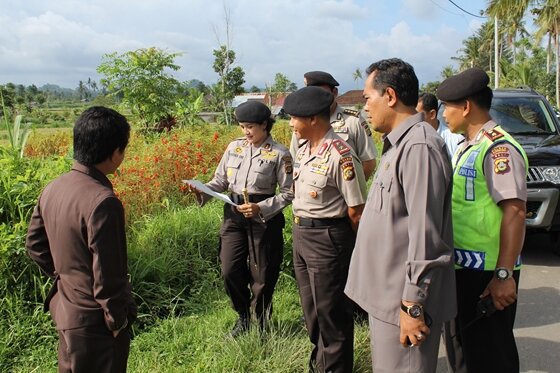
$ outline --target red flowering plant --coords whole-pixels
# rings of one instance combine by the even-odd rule
[[[214,125],[203,125],[195,127],[188,127],[157,135],[143,135],[137,132],[132,133],[130,143],[127,148],[124,162],[112,178],[115,191],[125,206],[125,210],[129,219],[148,214],[153,214],[172,205],[193,203],[193,197],[185,192],[186,188],[181,179],[198,179],[204,182],[210,179],[229,142],[239,135],[238,128],[233,126],[229,127]]]

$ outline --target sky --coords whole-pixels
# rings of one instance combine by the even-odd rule
[[[450,58],[456,56],[464,40],[478,29],[484,20],[464,13],[448,0],[24,0],[0,0],[0,84],[11,83],[42,86],[47,83],[75,89],[80,80],[85,81],[89,78],[99,81],[100,77],[96,70],[105,54],[116,52],[121,53],[142,48],[157,47],[171,53],[182,53],[174,62],[182,68],[172,74],[180,81],[198,79],[207,84],[214,84],[218,78],[212,67],[214,59],[212,52],[226,41],[225,8],[230,12],[231,48],[236,52],[236,64],[245,70],[245,87],[272,85],[276,73],[283,73],[300,88],[303,84],[303,73],[312,70],[328,71],[340,82],[340,92],[362,88],[364,81],[354,81],[353,74],[358,68],[363,72],[372,62],[386,58],[399,57],[413,65],[421,84],[439,79],[444,66],[457,64]],[[469,13],[479,14],[486,6],[487,0],[453,0]]]

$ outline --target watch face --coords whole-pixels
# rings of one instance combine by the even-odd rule
[[[498,279],[507,279],[508,277],[508,271],[504,269],[498,269],[496,275]]]
[[[414,318],[416,318],[420,317],[422,313],[422,309],[421,307],[417,305],[414,305],[409,308],[409,315]]]

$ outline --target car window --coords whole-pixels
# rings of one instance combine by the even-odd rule
[[[494,120],[510,133],[535,133],[552,134],[558,132],[554,125],[553,120],[542,99],[537,97],[494,97],[492,103],[490,114]]]

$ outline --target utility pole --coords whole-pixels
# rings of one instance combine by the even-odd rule
[[[494,65],[495,70],[494,89],[497,89],[499,86],[499,42],[498,37],[499,39],[498,24],[498,19],[497,15],[493,18],[495,18],[494,27],[494,49],[495,47],[494,56]]]

